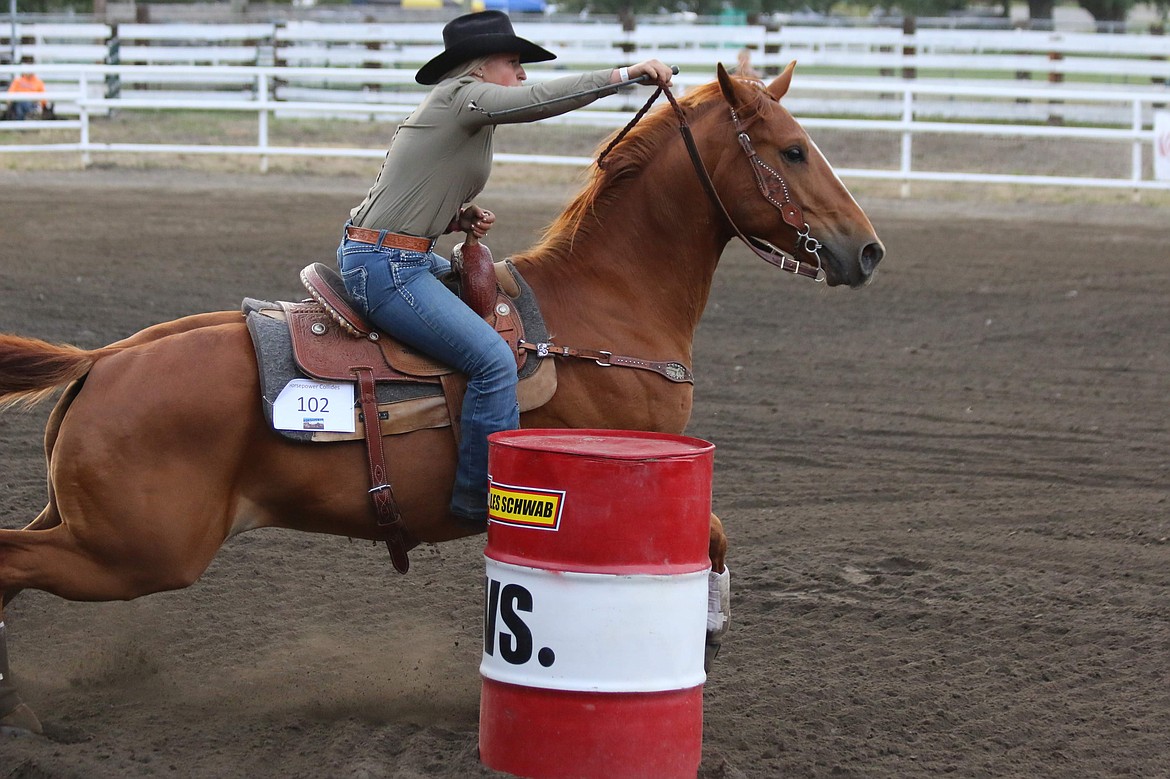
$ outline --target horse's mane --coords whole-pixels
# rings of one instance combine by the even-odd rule
[[[604,160],[604,168],[593,165],[585,186],[561,214],[545,231],[539,244],[515,257],[525,262],[569,252],[575,238],[582,234],[584,217],[600,206],[613,202],[620,194],[627,183],[636,178],[671,136],[679,136],[678,120],[672,107],[664,103],[633,126],[623,140],[611,149]],[[714,108],[725,105],[718,82],[711,82],[689,92],[678,101],[690,124]],[[766,94],[757,81],[737,79],[758,88],[759,99],[740,109],[740,118],[747,126],[756,118]],[[617,133],[615,132],[604,140],[598,150],[607,148]]]

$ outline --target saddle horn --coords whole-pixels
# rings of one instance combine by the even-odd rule
[[[459,272],[461,283],[461,296],[465,303],[479,316],[486,319],[492,312],[495,303],[497,278],[494,268],[494,262],[490,250],[473,233],[468,232],[465,241],[453,250],[453,264]]]

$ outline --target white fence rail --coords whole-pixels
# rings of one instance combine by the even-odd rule
[[[894,78],[858,79],[800,77],[785,101],[805,126],[891,134],[901,139],[900,163],[896,169],[841,169],[842,176],[900,181],[984,182],[1170,191],[1170,182],[1151,179],[1144,174],[1154,147],[1153,111],[1170,101],[1167,89],[1087,89],[1066,84],[948,82]],[[413,83],[414,69],[200,66],[43,65],[44,77],[55,84],[46,96],[57,104],[58,114],[77,117],[63,122],[1,122],[0,129],[77,129],[77,142],[0,144],[0,154],[35,153],[78,153],[84,166],[100,153],[224,154],[256,156],[263,171],[274,156],[353,157],[381,158],[385,149],[274,146],[269,139],[270,117],[345,116],[361,119],[399,119],[411,112],[423,94]],[[1089,139],[1130,146],[1130,168],[1108,178],[1047,176],[916,170],[912,166],[914,139],[927,134],[974,135],[1003,138]],[[90,130],[93,119],[114,110],[251,111],[257,115],[256,143],[247,145],[105,143],[92,141]],[[625,123],[645,94],[607,97],[592,106],[549,121],[615,127]],[[108,87],[114,78],[123,83],[205,85],[210,82],[240,84],[233,92],[122,91],[111,97]],[[502,161],[568,165],[588,165],[587,158],[547,155],[501,155]],[[1075,126],[1032,123],[1072,112],[1095,119]],[[313,94],[331,94],[336,100],[295,99],[297,84],[311,84]],[[678,78],[680,88],[708,81],[710,76],[683,75]],[[962,121],[965,113],[977,118],[1008,115],[1009,121]],[[532,79],[554,78],[556,71],[533,72]],[[20,66],[0,66],[0,76],[18,71]]]
[[[561,63],[574,67],[611,65],[655,55],[682,66],[712,67],[717,60],[733,62],[738,49],[749,48],[756,68],[777,68],[794,58],[809,66],[843,68],[870,76],[887,69],[905,77],[918,71],[939,71],[956,78],[991,72],[1036,79],[1099,77],[1165,84],[1170,75],[1170,37],[1158,35],[1116,35],[1070,32],[921,29],[909,34],[893,28],[644,24],[629,32],[616,23],[517,22],[517,33],[559,53]],[[441,22],[353,23],[289,21],[277,23],[229,24],[16,24],[15,46],[9,26],[0,26],[0,52],[15,48],[17,61],[38,65],[58,63],[102,64],[212,64],[414,68],[442,49]]]
[[[935,79],[964,82],[1006,81],[1119,85],[1127,89],[1167,90],[1170,83],[1170,37],[1157,35],[1117,35],[1065,32],[922,29],[910,34],[891,28],[644,24],[629,32],[617,24],[516,20],[519,33],[559,53],[557,62],[531,67],[532,71],[602,67],[655,56],[709,79],[717,62],[732,66],[740,49],[751,50],[753,66],[763,74],[774,74],[792,59],[800,61],[802,76],[830,73],[841,78],[898,77],[926,82]],[[45,66],[58,64],[283,66],[302,68],[413,70],[442,48],[442,22],[360,23],[288,21],[277,23],[223,24],[17,24],[15,34],[0,24],[0,52],[16,42],[16,59],[36,68],[47,81],[70,82],[71,73],[47,71]],[[253,99],[254,78],[247,73],[209,70],[196,74],[161,71],[135,71],[136,81],[111,72],[104,94],[108,97]],[[401,103],[400,87],[383,92],[378,81],[366,83],[332,77],[291,79],[275,88],[274,98],[318,102]],[[1001,103],[993,116],[986,104],[951,117],[1011,121],[1044,119],[1036,107],[1017,109]],[[1068,121],[1103,122],[1101,111],[1082,106],[1064,115]]]

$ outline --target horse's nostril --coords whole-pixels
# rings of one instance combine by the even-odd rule
[[[870,242],[861,251],[859,261],[862,271],[867,276],[872,274],[878,264],[884,256],[884,248],[880,242]]]

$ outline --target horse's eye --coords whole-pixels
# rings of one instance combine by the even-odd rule
[[[782,155],[785,161],[789,163],[800,163],[805,161],[805,151],[799,146],[792,146],[782,151]]]

